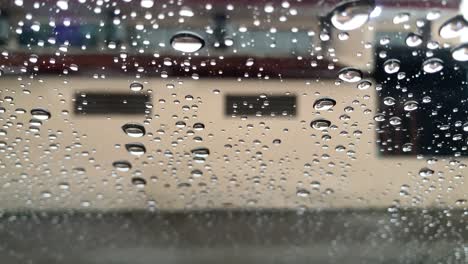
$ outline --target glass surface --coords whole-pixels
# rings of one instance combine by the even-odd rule
[[[465,179],[468,174],[468,1],[456,0],[355,0],[213,1],[189,0],[0,0],[0,257],[2,263],[373,263],[468,263],[468,186]]]

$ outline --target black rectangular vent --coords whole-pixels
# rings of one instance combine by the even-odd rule
[[[80,115],[109,115],[113,114],[128,115],[138,115],[145,114],[145,111],[150,111],[150,109],[145,106],[150,102],[150,96],[147,94],[123,93],[101,93],[94,92],[90,93],[79,93],[75,94],[74,109],[74,113]]]

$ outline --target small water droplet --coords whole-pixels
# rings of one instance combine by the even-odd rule
[[[145,187],[147,183],[145,179],[140,177],[132,177],[131,179],[131,183],[138,188],[143,188]]]
[[[419,172],[419,175],[422,177],[429,177],[433,175],[434,173],[434,171],[433,170],[426,167],[422,168]]]
[[[144,127],[142,125],[134,123],[128,123],[124,125],[123,124],[122,129],[128,136],[133,137],[140,137],[144,136],[146,132]]]
[[[393,74],[399,71],[400,67],[400,61],[396,59],[389,59],[384,62],[384,68],[385,72],[389,74]]]
[[[122,160],[120,161],[116,161],[112,163],[113,167],[118,171],[123,172],[127,172],[132,168],[131,164],[127,161]]]
[[[197,131],[200,131],[205,129],[205,125],[202,123],[194,123],[193,125],[193,129]]]
[[[138,82],[134,82],[130,84],[130,89],[135,92],[140,91],[143,89],[143,84],[142,84]]]
[[[331,122],[325,119],[315,119],[317,120],[313,120],[310,125],[311,127],[317,130],[324,130],[330,127],[331,126]]]
[[[298,189],[296,192],[296,194],[298,197],[305,198],[310,196],[310,191],[309,191],[305,189]]]
[[[194,13],[191,8],[187,7],[188,6],[184,6],[180,9],[179,14],[180,16],[187,17],[193,17],[194,15]]]
[[[411,152],[413,149],[413,144],[411,143],[405,143],[402,147],[402,151],[405,152]]]
[[[334,107],[336,105],[336,101],[334,99],[330,98],[320,98],[315,101],[313,107],[317,110],[321,111],[325,111],[330,109]]]
[[[130,143],[125,145],[126,149],[130,154],[138,156],[142,155],[146,153],[146,149],[144,145],[140,143]]]
[[[410,14],[405,12],[401,12],[403,13],[398,13],[395,17],[394,15],[393,22],[395,24],[399,24],[403,23],[408,22],[410,18]]]
[[[390,106],[395,105],[396,100],[392,97],[385,97],[383,101],[385,105]]]
[[[201,170],[195,169],[196,170],[192,170],[191,173],[192,177],[197,178],[201,177],[202,175],[203,177],[203,172]]]
[[[141,7],[145,8],[149,8],[153,7],[154,3],[154,1],[152,0],[141,0],[140,4],[141,6]]]
[[[357,88],[360,90],[366,90],[372,86],[372,83],[370,81],[364,80],[365,81],[360,81],[362,82],[358,83]]]

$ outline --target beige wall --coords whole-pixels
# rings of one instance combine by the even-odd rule
[[[374,121],[376,95],[374,90],[360,91],[351,84],[334,85],[334,81],[320,80],[307,85],[305,80],[261,81],[239,81],[232,79],[186,79],[174,89],[166,89],[165,84],[178,81],[159,79],[146,79],[145,90],[153,90],[153,118],[146,127],[147,136],[139,139],[130,138],[122,132],[121,126],[127,122],[144,122],[143,116],[88,116],[74,116],[72,108],[72,96],[76,91],[129,92],[129,77],[100,80],[79,77],[31,79],[20,80],[2,76],[0,98],[10,96],[15,99],[10,103],[4,101],[0,104],[8,110],[0,116],[1,123],[6,124],[10,115],[16,115],[5,139],[10,147],[17,137],[23,139],[10,150],[4,148],[0,172],[0,207],[5,208],[80,208],[82,201],[91,201],[91,208],[145,208],[148,200],[153,198],[161,209],[236,207],[295,207],[302,205],[309,207],[386,207],[398,198],[404,206],[455,206],[455,201],[466,197],[466,183],[462,180],[454,180],[454,175],[464,175],[467,171],[448,163],[449,158],[438,157],[439,161],[430,167],[443,176],[434,175],[425,183],[417,172],[427,165],[426,160],[413,157],[389,158],[378,156],[375,140]],[[298,109],[296,118],[249,118],[245,119],[224,117],[224,95],[229,94],[262,93],[271,94],[283,94],[288,92],[298,96]],[[42,107],[51,110],[52,118],[45,122],[38,137],[28,131],[29,110],[34,107]],[[328,119],[339,128],[329,131],[332,138],[328,143],[321,140],[322,132],[309,128],[310,121],[320,116]],[[338,101],[332,112],[318,114],[313,108],[314,100],[323,96],[331,97]],[[198,146],[209,147],[211,154],[204,165],[193,163],[190,155],[183,155]],[[140,159],[126,153],[124,144],[131,142],[144,142],[148,153]],[[112,173],[112,162],[119,159],[129,160],[133,165],[133,171]],[[136,189],[130,182],[132,173],[139,170],[148,183],[143,192]],[[195,168],[205,171],[202,177],[193,179],[189,188],[177,188],[178,183],[190,182],[190,171]],[[206,124],[206,129],[188,137],[187,132],[195,121]],[[355,110],[347,122],[339,120],[344,107],[352,104]],[[335,152],[336,145],[343,145],[349,150],[354,150],[356,159],[350,159],[345,152]],[[297,187],[311,190],[311,195],[306,198],[296,196]],[[399,192],[402,184],[409,185],[410,197],[400,197]],[[175,128],[175,122],[187,118],[187,128]],[[312,191],[311,181],[321,181],[320,191]],[[70,182],[70,191],[60,190],[59,182]],[[72,170],[78,167],[86,168],[86,173],[82,176]],[[46,154],[49,144],[58,144],[59,148]],[[198,105],[198,109],[182,110],[182,105]],[[13,114],[16,108],[26,108],[27,114]],[[53,197],[41,198],[42,191],[50,191]],[[56,140],[48,140],[49,130],[58,136]],[[196,143],[192,138],[197,135],[203,137],[204,142]],[[174,154],[173,159],[163,156],[167,149]],[[19,84],[24,84],[31,94],[24,94]],[[353,130],[360,130],[364,133],[359,137],[353,136]],[[277,137],[283,142],[276,147],[272,142]],[[334,194],[324,195],[326,188],[334,189]],[[193,95],[195,100],[186,102],[185,95]],[[412,197],[418,197],[421,203],[411,204]],[[259,151],[263,153],[261,162],[254,154]],[[184,139],[176,146],[170,145],[179,138]],[[372,114],[364,114],[363,109],[372,109]],[[151,181],[150,176],[158,176],[158,182]],[[28,144],[29,156],[22,153]],[[261,163],[268,164],[261,174]],[[114,144],[122,144],[122,149],[115,149]],[[161,137],[161,142],[152,141],[154,137]],[[16,123],[24,123],[24,127],[18,129]],[[310,169],[303,168],[306,163],[313,165]],[[220,94],[213,94],[213,89],[220,89]],[[225,149],[225,144],[231,144],[233,149]],[[331,157],[327,160],[322,158],[323,153]],[[348,136],[338,135],[343,131],[348,132]],[[157,134],[159,129],[165,130],[165,134]],[[67,154],[73,158],[67,160],[63,157]],[[170,174],[173,168],[177,169],[175,175]],[[257,185],[253,176],[259,176]],[[21,177],[20,173],[27,173],[27,177]],[[218,181],[210,180],[214,174]],[[68,115],[60,114],[67,109]],[[313,159],[321,160],[315,165]],[[254,145],[255,139],[262,142]],[[329,149],[321,148],[325,143]],[[360,103],[351,104],[355,99]],[[335,167],[328,166],[331,161]],[[265,144],[269,149],[262,149]]]

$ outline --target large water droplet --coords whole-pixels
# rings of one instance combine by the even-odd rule
[[[353,68],[348,67],[341,70],[340,71],[338,74],[340,79],[346,82],[348,82],[352,83],[360,81],[362,78],[362,73],[360,70]]]
[[[464,43],[466,44],[462,44],[456,47],[452,50],[452,56],[454,60],[465,62],[463,61],[468,61],[468,43]]]
[[[404,103],[404,110],[407,111],[413,111],[417,109],[418,109],[418,103],[416,101],[410,100],[412,101],[408,101]]]
[[[47,120],[51,118],[51,115],[49,111],[45,109],[39,108],[35,108],[30,111],[30,112],[33,118],[34,118],[38,120]]]
[[[139,143],[130,143],[125,145],[126,149],[130,154],[138,156],[145,154],[146,150],[145,146],[143,144]]]
[[[347,2],[338,6],[332,11],[331,16],[331,22],[334,27],[340,30],[347,31],[354,30],[359,28],[365,24],[368,20],[370,14],[374,8],[374,5],[370,4],[374,1],[350,1],[352,2]]]
[[[407,45],[407,46],[412,47],[416,47],[422,44],[423,40],[421,36],[417,34],[413,33],[409,33],[405,41]]]
[[[125,172],[129,171],[132,167],[130,163],[127,161],[122,160],[120,161],[116,161],[112,164],[114,168],[118,171]]]
[[[321,111],[325,111],[330,109],[334,107],[336,105],[336,101],[334,99],[328,98],[320,98],[315,101],[313,107],[317,110]]]
[[[399,71],[400,67],[400,61],[396,59],[390,59],[384,62],[384,71],[389,74],[393,74]]]
[[[317,120],[313,120],[310,125],[311,127],[317,130],[324,130],[330,127],[331,126],[331,122],[325,119],[315,119]]]
[[[203,47],[205,42],[204,41],[201,37],[193,33],[187,32],[181,32],[173,36],[170,42],[172,47],[176,50],[189,53],[195,52],[199,50]]]
[[[440,59],[436,58],[432,58],[423,62],[423,71],[429,73],[435,73],[441,71],[443,68],[443,61]]]
[[[439,34],[442,38],[447,39],[454,38],[462,36],[466,32],[468,31],[468,23],[461,14],[456,16],[448,20],[441,26],[439,30]]]
[[[124,125],[123,124],[122,129],[128,136],[133,137],[141,137],[145,135],[145,129],[142,125],[134,123],[128,123]]]

